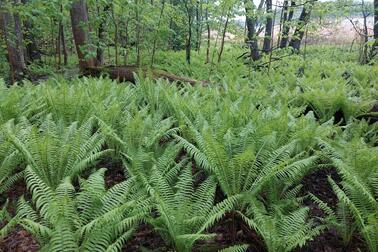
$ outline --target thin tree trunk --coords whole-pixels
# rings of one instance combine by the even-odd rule
[[[61,30],[60,32],[61,26],[61,20],[58,25],[58,33],[57,38],[56,49],[56,53],[58,56],[58,68],[60,68],[61,64],[61,36],[60,38],[61,34]]]
[[[374,56],[378,54],[378,0],[374,0],[374,24],[373,28],[374,34],[374,38],[375,40],[372,47],[371,55],[372,59]]]
[[[139,15],[139,11],[138,0],[135,0],[136,6],[136,41],[136,55],[137,53],[136,64],[138,66],[140,66],[141,62],[141,58],[140,39],[141,28]]]
[[[200,17],[200,1],[201,0],[197,1],[196,8],[196,42],[195,46],[197,53],[199,50],[200,42],[201,38],[200,33],[200,22],[201,24]]]
[[[25,41],[26,47],[25,59],[26,63],[32,63],[33,61],[37,61],[41,60],[41,54],[38,48],[36,40],[32,31],[33,29],[33,24],[30,19],[26,19],[23,23],[24,32],[23,35]],[[22,4],[27,4],[29,0],[21,0]],[[34,15],[33,11],[32,10],[32,15]]]
[[[312,11],[312,6],[304,6],[302,10],[301,14],[299,18],[298,23],[292,38],[289,44],[289,46],[293,48],[295,51],[299,51],[301,43],[302,40],[305,32],[305,28],[310,19],[311,9]]]
[[[114,37],[115,53],[115,65],[118,66],[119,64],[118,41],[118,23],[114,13],[114,10],[112,10],[113,19],[115,31],[114,33]]]
[[[189,6],[188,0],[185,0],[185,7],[187,12],[188,24],[187,29],[188,27],[188,34],[187,36],[185,50],[186,48],[186,61],[189,65],[191,61],[191,50],[192,32],[192,6]]]
[[[207,36],[207,40],[206,57],[206,64],[210,62],[210,42],[211,34],[209,19],[208,7],[206,7],[205,15],[206,21]]]
[[[60,35],[61,43],[63,51],[63,55],[64,65],[67,65],[68,63],[68,55],[65,39],[65,35],[63,23],[61,21],[60,28]]]
[[[363,18],[363,41],[364,39],[363,48],[363,57],[361,61],[362,64],[364,64],[368,63],[369,59],[368,44],[369,35],[368,33],[367,18],[369,14],[366,13],[364,9],[362,12]],[[365,7],[365,3],[364,0],[362,0],[362,6]]]
[[[262,49],[264,53],[269,53],[271,49],[272,32],[273,28],[272,6],[272,0],[266,0],[266,12],[268,16],[267,18],[265,31],[265,35],[263,43],[263,49]]]
[[[225,40],[225,36],[226,34],[227,28],[229,21],[229,15],[227,14],[225,23],[224,28],[222,34],[220,50],[218,56],[218,60],[217,60],[219,64],[221,62],[221,58],[223,53]]]
[[[25,57],[23,47],[23,39],[21,26],[21,22],[20,18],[18,14],[13,14],[5,10],[0,10],[0,26],[3,32],[2,32],[6,42],[8,55],[8,60],[10,65],[11,73],[11,82],[18,81],[24,78],[26,74],[26,68]]]
[[[86,1],[84,0],[75,0],[72,5],[72,7],[70,11],[71,17],[73,35],[75,43],[77,53],[79,61],[79,65],[82,70],[88,67],[93,67],[95,64],[95,60],[92,56],[86,57],[87,53],[85,51],[83,47],[86,47],[86,49],[91,55],[91,51],[89,33],[88,15]]]
[[[377,47],[378,45],[378,0],[374,0],[374,28],[373,26],[374,34],[374,38],[376,41]]]
[[[151,67],[153,66],[154,62],[155,53],[156,49],[157,38],[158,36],[157,34],[159,30],[161,22],[162,17],[164,13],[165,5],[165,0],[162,1],[162,6],[161,8],[158,22],[155,35],[154,37],[153,44],[151,60]]]
[[[55,65],[57,64],[57,51],[56,49],[57,41],[55,37],[54,31],[54,27],[55,23],[53,18],[50,18],[51,21],[50,26],[50,30],[51,34],[50,35],[51,39],[50,48],[50,55],[53,56],[53,60]]]
[[[291,21],[293,17],[295,5],[296,5],[295,1],[291,1],[291,4],[288,15],[287,14],[287,10],[284,14],[284,18],[282,32],[280,46],[280,48],[286,48],[289,40],[290,24],[289,24]]]
[[[96,53],[96,65],[103,65],[104,63],[104,50],[102,47],[103,42],[105,38],[105,23],[106,15],[110,8],[109,4],[108,6],[107,4],[103,9],[103,10],[101,13],[99,7],[97,7],[97,12],[100,18],[100,22],[98,27],[97,32],[98,41]]]
[[[199,55],[200,51],[202,43],[202,39],[203,25],[203,7],[202,0],[200,0],[200,17],[199,21],[200,23],[199,28],[198,41],[198,46],[197,51]]]
[[[257,60],[261,58],[261,56],[258,48],[258,44],[256,32],[256,18],[254,15],[253,10],[254,4],[252,0],[245,0],[244,4],[245,4],[246,17],[247,35],[247,43],[251,51],[251,57],[253,60]],[[263,5],[261,4],[263,0],[261,0],[259,7]]]
[[[125,49],[124,64],[127,65],[128,59],[128,45],[129,41],[128,26],[129,22],[128,18],[125,22],[125,42],[124,47]]]

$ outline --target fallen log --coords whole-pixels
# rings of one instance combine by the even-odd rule
[[[162,70],[146,68],[147,67],[138,67],[134,65],[126,65],[124,66],[110,66],[92,67],[88,67],[84,69],[83,74],[85,76],[99,77],[102,75],[108,75],[110,79],[116,80],[120,82],[124,82],[127,81],[131,82],[135,84],[136,80],[135,78],[135,74],[138,74],[143,77],[150,77],[154,79],[165,79],[171,82],[188,83],[193,86],[198,84],[201,85],[206,86],[208,82],[206,81],[201,81],[185,77],[178,76]]]

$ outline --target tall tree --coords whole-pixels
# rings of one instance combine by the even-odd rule
[[[87,5],[85,0],[75,0],[73,3],[70,11],[73,35],[77,53],[79,61],[79,65],[82,70],[88,67],[93,67],[95,64],[95,60],[91,53],[91,49],[89,37],[89,31],[88,16]]]
[[[286,48],[289,40],[290,24],[290,23],[293,17],[295,5],[296,5],[295,1],[291,0],[291,5],[288,11],[287,3],[288,4],[286,0],[286,6],[284,3],[284,9],[283,20],[282,22],[283,24],[281,37],[280,48]]]
[[[374,36],[375,42],[374,44],[378,51],[378,0],[374,0]]]
[[[41,54],[38,48],[37,43],[37,42],[33,33],[33,24],[32,20],[28,18],[28,19],[24,20],[23,23],[23,31],[24,41],[26,46],[26,50],[25,59],[27,63],[32,63],[30,62],[41,60]],[[24,4],[28,4],[28,0],[22,0],[23,5]],[[32,10],[32,14],[34,17],[34,14]]]
[[[11,71],[11,78],[12,82],[21,80],[25,77],[26,73],[25,54],[24,56],[23,42],[22,25],[20,17],[17,13],[12,13],[8,10],[4,9],[0,2],[0,26],[3,32],[3,35],[6,42],[7,47],[8,59],[10,65]],[[19,0],[14,0],[13,3],[15,4],[19,4]]]
[[[270,52],[271,48],[271,44],[273,27],[272,5],[272,0],[266,0],[266,11],[267,17],[265,31],[265,35],[263,43],[263,52],[266,53]]]
[[[190,64],[191,58],[191,51],[192,37],[192,33],[193,15],[193,5],[192,0],[185,0],[184,3],[186,11],[187,17],[187,35],[185,47],[186,55],[186,61],[189,65]]]
[[[300,15],[295,31],[291,40],[289,44],[289,46],[293,48],[295,51],[299,51],[301,43],[302,40],[304,35],[307,24],[309,22],[312,9],[312,3],[309,4],[304,6]]]
[[[253,2],[253,0],[245,0],[244,4],[245,6],[246,17],[247,37],[247,43],[249,47],[251,52],[251,56],[253,60],[257,60],[261,58],[260,52],[259,51],[257,37],[256,28],[257,18],[253,10],[255,6]],[[261,9],[263,4],[264,0],[261,0],[258,10]]]
[[[100,19],[99,24],[97,29],[97,33],[98,41],[96,53],[96,64],[99,65],[103,65],[104,63],[104,51],[102,45],[104,41],[105,37],[105,30],[106,22],[106,18],[110,9],[110,5],[108,4],[106,5],[105,5],[102,11],[99,5],[97,7],[97,11],[99,19]]]

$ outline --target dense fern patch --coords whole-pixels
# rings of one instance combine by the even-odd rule
[[[217,77],[213,76],[208,87],[177,86],[162,80],[140,79],[135,85],[119,84],[106,78],[84,78],[67,81],[58,77],[36,86],[26,82],[21,86],[0,86],[0,245],[4,247],[11,235],[20,234],[32,239],[40,251],[247,251],[289,251],[310,250],[316,241],[324,241],[324,235],[334,235],[343,249],[354,249],[377,251],[378,229],[378,167],[377,126],[362,116],[372,107],[378,97],[377,69],[371,68],[368,72],[360,66],[340,61],[338,65],[314,59],[300,78],[295,73],[301,62],[294,56],[279,63],[288,65],[288,70],[273,69],[268,76],[264,71],[254,72],[249,76],[241,75],[239,70],[248,71],[244,65],[234,64],[217,70]],[[207,70],[196,64],[195,58],[191,67],[200,79],[205,79]],[[172,71],[185,72],[181,65],[172,65]],[[347,69],[350,74],[347,80],[342,75]],[[16,193],[10,193],[20,187],[25,188]],[[328,73],[320,74],[322,69]]]

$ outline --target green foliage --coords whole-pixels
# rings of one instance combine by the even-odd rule
[[[106,78],[86,78],[66,80],[60,76],[37,85],[26,82],[22,86],[0,87],[0,204],[0,236],[5,237],[16,225],[20,225],[37,239],[43,251],[121,251],[141,223],[148,223],[162,237],[168,248],[177,251],[188,251],[205,248],[207,244],[216,241],[213,228],[230,216],[241,216],[243,224],[256,231],[269,251],[292,251],[305,245],[326,229],[335,229],[346,246],[360,235],[370,250],[376,252],[377,228],[377,146],[377,126],[359,119],[378,96],[375,69],[350,63],[348,54],[337,65],[316,58],[319,48],[309,48],[308,57],[314,57],[313,62],[307,62],[303,76],[297,76],[296,72],[304,63],[299,55],[283,59],[279,64],[287,65],[286,70],[272,68],[269,73],[252,71],[246,66],[232,60],[239,52],[234,50],[225,52],[223,63],[209,75],[212,65],[203,66],[202,53],[192,58],[191,66],[185,66],[182,52],[156,53],[156,62],[174,73],[212,80],[208,87],[170,84],[166,81],[139,77],[135,85],[118,84]],[[325,167],[335,167],[342,181],[329,179],[329,188],[334,191],[338,199],[337,206],[328,205],[315,195],[307,195],[306,187],[301,185],[303,177]],[[16,215],[8,211],[16,200],[5,196],[15,182],[25,180],[29,194],[19,198]],[[312,199],[325,213],[324,218],[315,218],[305,199]],[[236,241],[223,251],[245,251],[249,245],[244,241]],[[332,118],[337,110],[341,110],[346,118],[345,125],[334,124]],[[108,184],[121,169],[124,177],[109,189]],[[304,114],[304,107],[310,104],[314,110]],[[351,76],[347,81],[342,75],[347,69]]]
[[[101,169],[90,175],[88,179],[80,179],[80,192],[76,191],[69,179],[62,181],[54,191],[38,177],[30,167],[26,169],[26,179],[28,188],[32,193],[35,208],[22,198],[19,203],[18,214],[22,226],[36,237],[42,246],[41,251],[120,251],[124,243],[133,233],[136,223],[147,214],[140,201],[144,201],[142,197],[137,197],[132,180],[125,181],[107,190],[105,189],[104,180],[105,169]]]
[[[331,209],[319,200],[315,198],[329,215],[329,220],[337,229],[341,235],[345,245],[349,245],[354,232],[359,232],[364,239],[370,251],[377,251],[377,245],[378,231],[377,227],[378,207],[377,199],[378,195],[378,190],[377,183],[378,179],[377,166],[377,147],[371,148],[359,139],[353,139],[351,142],[345,143],[340,142],[348,147],[341,147],[338,142],[334,148],[325,143],[324,147],[329,155],[332,163],[337,169],[342,178],[341,183],[336,183],[332,178],[328,178],[331,185],[339,201],[336,212]]]
[[[100,150],[104,142],[104,137],[97,132],[93,133],[94,120],[90,119],[79,127],[77,122],[72,123],[69,127],[65,127],[62,122],[55,123],[49,114],[38,128],[31,124],[26,119],[22,119],[20,130],[15,131],[13,119],[6,124],[4,133],[14,146],[24,157],[28,165],[39,177],[47,185],[54,190],[64,179],[68,178],[72,179],[79,175],[100,157],[110,152],[110,150]]]

